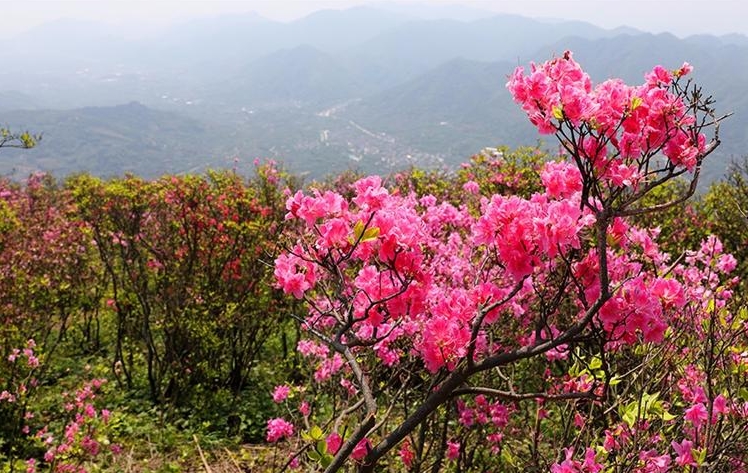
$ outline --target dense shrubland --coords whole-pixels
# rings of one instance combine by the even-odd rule
[[[276,471],[299,468],[303,471],[531,471],[576,472],[744,471],[748,470],[748,320],[742,281],[748,237],[746,167],[740,164],[704,195],[691,199],[702,161],[719,143],[711,101],[687,80],[688,66],[670,72],[656,67],[641,87],[610,81],[593,88],[579,66],[567,55],[511,77],[509,88],[541,132],[557,135],[563,151],[559,157],[534,149],[487,149],[453,173],[412,169],[384,179],[347,173],[304,186],[272,163],[258,164],[249,180],[232,171],[145,181],[134,176],[105,180],[79,174],[62,182],[37,174],[22,184],[0,181],[0,456],[7,471],[177,471],[181,469]]]

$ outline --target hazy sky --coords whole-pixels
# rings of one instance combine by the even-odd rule
[[[0,0],[0,36],[7,37],[46,22],[61,18],[93,20],[109,23],[135,25],[142,27],[156,28],[176,22],[198,17],[255,11],[269,18],[286,21],[292,20],[321,9],[340,9],[372,2],[364,0],[180,0]],[[732,32],[748,34],[748,2],[743,0],[496,0],[423,0],[419,2],[426,9],[455,4],[500,13],[514,13],[534,17],[545,17],[584,20],[608,28],[626,25],[653,32],[669,31],[680,36],[698,33],[722,34]],[[395,4],[411,4],[415,2],[403,0],[389,0]]]

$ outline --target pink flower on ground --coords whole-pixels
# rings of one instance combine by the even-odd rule
[[[292,436],[294,432],[293,425],[281,418],[276,418],[268,421],[267,426],[267,435],[266,440],[269,442],[275,442],[281,439]]]
[[[458,459],[460,454],[460,448],[461,446],[459,442],[447,442],[447,452],[446,454],[448,459],[453,461]]]
[[[399,455],[404,465],[408,468],[412,466],[414,458],[414,453],[411,447],[410,443],[407,439],[403,442],[399,451]]]

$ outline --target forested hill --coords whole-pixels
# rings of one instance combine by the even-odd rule
[[[340,11],[322,11],[290,23],[275,22],[253,14],[191,21],[147,39],[130,40],[98,24],[62,21],[43,26],[7,41],[0,54],[4,67],[0,75],[0,124],[45,134],[40,146],[30,151],[2,153],[0,173],[21,177],[36,168],[62,174],[80,171],[109,175],[130,171],[147,176],[232,165],[235,157],[246,163],[257,157],[275,157],[295,171],[320,176],[345,167],[384,172],[414,163],[427,166],[455,165],[485,146],[535,144],[540,137],[521,115],[503,85],[515,66],[571,50],[596,81],[615,75],[633,83],[641,82],[645,71],[658,63],[673,69],[686,60],[695,66],[694,79],[715,95],[717,110],[735,113],[722,127],[723,146],[707,164],[707,180],[721,176],[729,160],[742,156],[748,145],[748,38],[741,35],[676,37],[668,34],[654,35],[627,28],[606,30],[587,23],[566,21],[549,22],[509,15],[464,14],[467,20],[425,19],[366,6]]]

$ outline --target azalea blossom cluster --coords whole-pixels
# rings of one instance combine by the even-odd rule
[[[497,195],[482,200],[480,216],[471,215],[467,207],[435,202],[434,197],[390,194],[377,177],[364,178],[353,185],[357,193],[350,202],[329,191],[306,196],[300,192],[289,198],[287,219],[301,219],[310,236],[276,259],[275,275],[279,285],[286,293],[309,300],[310,313],[305,322],[308,328],[327,333],[349,324],[348,343],[370,343],[381,362],[391,366],[412,353],[394,346],[407,339],[430,372],[453,368],[474,345],[474,356],[488,355],[507,348],[506,344],[530,345],[543,337],[551,338],[559,333],[548,317],[549,327],[539,334],[528,326],[534,319],[527,312],[537,300],[533,296],[569,253],[580,249],[595,223],[595,216],[580,206],[580,172],[568,163],[548,162],[541,174],[547,191],[527,199]],[[621,287],[601,308],[598,319],[611,338],[611,342],[661,341],[669,316],[688,302],[681,281],[672,275],[665,277],[643,270],[641,257],[660,267],[669,264],[668,256],[657,249],[653,233],[633,227],[618,218],[607,232],[615,247],[608,257],[610,280]],[[599,257],[594,247],[570,267],[584,292],[578,306],[580,318],[586,306],[600,297]],[[345,363],[339,353],[330,354],[327,346],[304,340],[299,346],[300,353],[321,360],[315,378],[320,383],[339,371]],[[514,338],[502,340],[505,346],[489,342],[490,327],[499,323],[517,325],[520,331]],[[347,292],[337,299],[329,292],[334,284],[344,284]],[[512,294],[503,307],[492,306]],[[482,325],[472,333],[478,317]],[[693,277],[693,270],[683,276]]]
[[[47,448],[43,458],[46,463],[52,466],[52,471],[59,472],[86,472],[85,468],[81,467],[84,462],[96,459],[107,450],[114,454],[121,453],[121,447],[116,444],[111,444],[103,431],[110,420],[111,412],[107,409],[101,409],[96,406],[96,400],[99,392],[106,383],[106,379],[94,379],[86,382],[73,393],[63,393],[64,409],[69,418],[62,435],[58,437],[48,430],[47,426],[40,429],[35,435]]]
[[[12,434],[4,440],[12,445],[34,445],[41,448],[42,458],[27,458],[26,463],[28,473],[36,472],[40,466],[46,467],[40,471],[48,471],[58,473],[84,473],[88,471],[84,464],[110,454],[115,455],[121,452],[121,446],[110,442],[106,429],[112,415],[110,411],[97,405],[100,392],[107,381],[101,377],[85,382],[72,392],[64,392],[57,407],[53,412],[56,422],[49,418],[49,413],[30,409],[40,388],[40,383],[37,378],[39,371],[43,366],[43,358],[37,351],[37,343],[30,338],[23,348],[12,348],[5,358],[13,369],[4,371],[12,375],[8,378],[0,377],[3,385],[9,388],[0,392],[0,412],[8,424],[6,428]],[[55,426],[60,420],[64,426],[59,432]]]
[[[349,327],[342,341],[360,352],[365,344],[383,365],[396,365],[416,355],[429,373],[454,369],[472,350],[475,361],[518,347],[531,346],[559,335],[566,324],[582,318],[587,307],[600,296],[599,256],[595,247],[578,254],[590,239],[597,219],[580,205],[581,176],[571,164],[551,162],[540,173],[547,192],[527,198],[496,196],[482,199],[480,216],[471,215],[467,207],[438,202],[429,196],[391,194],[376,177],[363,179],[353,184],[356,192],[350,201],[330,191],[289,196],[287,219],[300,220],[308,233],[293,248],[277,258],[275,273],[279,286],[287,293],[308,301],[310,310],[303,324],[312,333],[333,335],[345,326]],[[698,268],[704,264],[704,248],[666,274],[671,258],[660,251],[655,241],[657,232],[639,229],[619,218],[606,230],[610,244],[607,260],[610,282],[619,288],[601,307],[594,320],[608,335],[609,349],[641,342],[661,342],[670,324],[690,301],[702,301],[710,285]],[[575,262],[569,267],[581,291],[576,303],[578,314],[569,321],[557,313],[547,314],[546,329],[535,331],[536,316],[532,313],[539,302],[535,295],[552,286],[551,277],[574,252]],[[318,367],[314,379],[321,384],[337,374],[353,398],[359,389],[341,355],[320,341],[302,340],[297,349]],[[726,272],[735,267],[729,255],[720,255],[716,264]],[[563,344],[545,354],[550,359],[566,358],[568,352]],[[273,399],[284,399],[285,386],[275,390]],[[276,426],[267,434],[276,440],[282,437]],[[508,325],[515,328],[513,334],[500,330]],[[718,243],[714,238],[703,247]],[[646,266],[662,269],[647,271]]]
[[[26,341],[25,348],[13,348],[6,358],[11,367],[9,371],[15,375],[7,379],[0,378],[3,383],[3,388],[0,392],[0,412],[17,412],[17,416],[23,417],[24,422],[34,416],[25,412],[25,406],[30,392],[38,386],[38,381],[36,377],[37,369],[40,365],[40,356],[35,352],[36,344],[33,338]],[[28,432],[29,428],[26,424],[21,429],[24,434]]]
[[[485,323],[492,326],[500,319],[513,319],[513,323],[525,324],[524,309],[518,301],[530,302],[534,278],[542,279],[552,260],[580,247],[584,232],[596,221],[591,214],[580,210],[578,172],[568,164],[550,163],[545,174],[551,191],[525,199],[495,195],[482,201],[482,214],[476,219],[466,207],[437,202],[432,196],[392,195],[377,176],[359,180],[353,186],[357,194],[349,201],[330,191],[306,196],[300,192],[289,198],[287,219],[300,219],[308,230],[309,240],[304,240],[276,259],[275,275],[279,285],[286,293],[309,299],[311,309],[306,321],[307,327],[326,332],[350,323],[349,341],[369,341],[382,363],[393,366],[410,353],[394,346],[403,339],[413,341],[412,350],[420,356],[428,371],[435,372],[444,367],[450,369],[466,355],[471,344],[475,344],[475,353],[488,354],[500,348],[487,342],[487,334],[482,326],[473,336],[473,326],[481,308],[505,298],[518,286],[512,309],[504,313],[496,308],[485,313]],[[315,378],[320,382],[340,370],[344,363],[339,353],[329,355],[326,348],[313,351],[306,343],[299,351],[320,357],[322,362]],[[326,290],[336,283],[345,284],[348,292],[336,300]],[[486,264],[497,256],[502,264],[486,270]],[[577,175],[577,183],[569,183],[569,176]],[[331,264],[342,271],[329,271]],[[314,287],[323,292],[309,294]]]
[[[703,155],[706,147],[706,137],[697,130],[697,117],[689,106],[685,89],[679,82],[694,69],[687,62],[674,71],[657,66],[645,76],[644,85],[629,86],[619,79],[611,79],[594,86],[589,76],[572,57],[572,52],[566,51],[562,56],[539,65],[533,64],[527,75],[521,66],[515,70],[506,86],[541,133],[558,135],[568,151],[594,170],[596,176],[614,186],[636,186],[650,171],[642,164],[652,155],[662,152],[673,165],[693,171]]]
[[[336,471],[348,457],[359,461],[361,471],[369,471],[380,457],[399,443],[399,456],[406,468],[418,461],[417,438],[407,432],[446,405],[441,459],[462,460],[471,428],[485,433],[488,452],[502,453],[507,436],[522,435],[527,403],[537,402],[536,427],[551,415],[542,402],[575,402],[568,429],[598,437],[592,413],[614,394],[619,368],[623,377],[637,371],[625,366],[637,346],[657,346],[676,357],[696,356],[680,343],[696,334],[706,337],[714,334],[714,311],[724,309],[730,299],[734,258],[723,253],[720,241],[712,236],[696,251],[675,259],[657,246],[658,229],[642,229],[631,223],[609,194],[589,191],[594,188],[631,186],[633,203],[644,194],[636,194],[637,185],[650,181],[660,152],[667,156],[666,179],[695,168],[708,151],[678,81],[690,72],[688,64],[673,73],[657,67],[640,87],[630,87],[615,79],[593,88],[588,76],[568,54],[535,67],[528,77],[519,68],[507,85],[540,130],[557,134],[573,158],[567,161],[548,162],[539,169],[540,191],[525,195],[480,195],[481,183],[497,181],[478,177],[460,185],[458,198],[442,202],[432,194],[390,188],[377,176],[362,178],[343,189],[288,193],[286,218],[291,239],[275,262],[274,276],[282,291],[306,302],[308,313],[296,316],[310,339],[299,341],[298,350],[314,368],[313,382],[334,387],[348,413],[335,420],[332,435],[339,436],[345,416],[360,411],[346,427],[353,432],[335,452],[314,453],[329,471]],[[683,400],[674,392],[666,404],[650,395],[652,409],[668,427],[671,437],[657,436],[647,413],[622,410],[613,442],[567,449],[550,469],[555,472],[598,472],[624,452],[627,438],[649,450],[634,452],[642,465],[674,462],[686,466],[684,442],[703,443],[694,433],[708,421],[703,412],[726,413],[739,402],[734,395],[695,397],[673,415],[667,410]],[[378,404],[367,376],[381,375],[376,392],[390,412],[416,372],[423,403],[392,433],[374,424]],[[526,374],[529,386],[543,386],[538,393],[521,393],[509,375],[485,376],[486,371],[533,359],[541,374]],[[276,441],[293,433],[292,424],[283,418],[268,423],[268,437]],[[276,388],[273,399],[285,399],[286,388]],[[456,415],[460,423],[448,428],[449,415]],[[473,381],[494,385],[474,388]],[[303,413],[305,426],[314,417]]]
[[[293,425],[281,418],[276,418],[268,421],[267,428],[267,442],[275,442],[283,438],[292,436],[294,432]]]

